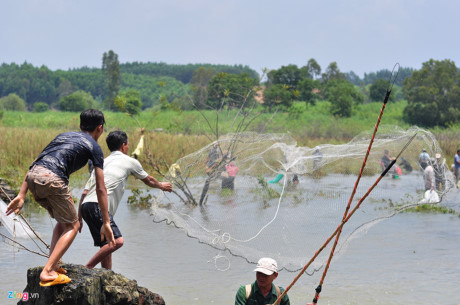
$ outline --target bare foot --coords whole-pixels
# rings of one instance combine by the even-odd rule
[[[40,280],[44,282],[49,281],[51,281],[57,278],[58,277],[58,273],[55,271],[47,272],[44,270],[43,270],[40,275]]]

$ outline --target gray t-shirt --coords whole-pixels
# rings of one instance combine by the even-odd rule
[[[110,215],[114,215],[123,196],[127,180],[130,174],[131,175],[138,179],[144,179],[149,175],[144,170],[139,161],[122,153],[121,151],[113,151],[104,161],[104,180],[108,196],[108,207]],[[95,173],[93,171],[85,187],[88,192],[82,204],[86,202],[97,202]]]

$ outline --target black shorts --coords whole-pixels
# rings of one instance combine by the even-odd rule
[[[84,220],[88,226],[94,241],[94,246],[101,247],[107,244],[107,240],[101,241],[101,237],[100,232],[103,222],[103,220],[99,206],[97,202],[87,202],[82,205],[81,210],[82,216]],[[113,219],[112,215],[109,214],[110,223],[115,239],[122,237],[122,236],[120,231]]]

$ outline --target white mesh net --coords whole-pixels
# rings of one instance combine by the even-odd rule
[[[341,222],[370,141],[372,132],[367,132],[359,135],[348,144],[338,145],[323,145],[313,148],[297,146],[291,136],[284,134],[264,134],[248,133],[230,134],[192,154],[180,159],[173,165],[165,179],[174,183],[175,193],[164,195],[156,200],[152,208],[155,222],[166,222],[184,230],[188,236],[196,238],[201,242],[254,263],[261,257],[269,256],[277,260],[279,268],[294,271],[300,270],[323,244]],[[385,161],[382,157],[387,149],[389,158],[397,156],[412,136],[417,135],[390,170],[343,228],[335,258],[356,233],[366,231],[372,224],[416,205],[424,198],[425,189],[424,172],[419,164],[419,156],[424,148],[432,158],[429,162],[434,170],[435,194],[442,200],[443,195],[454,185],[453,175],[446,166],[444,156],[434,136],[429,132],[415,127],[405,130],[389,126],[381,126],[375,139],[362,177],[351,205],[351,210],[381,174]],[[310,274],[319,269],[326,261],[330,251],[323,251],[306,272]],[[235,176],[235,169],[224,167],[231,162],[239,168]]]

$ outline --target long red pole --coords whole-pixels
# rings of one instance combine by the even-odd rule
[[[333,233],[320,248],[294,279],[293,281],[272,305],[277,305],[290,289],[316,258],[329,243],[335,235],[336,239],[334,244],[322,277],[320,283],[316,289],[315,297],[312,302],[316,304],[326,275],[342,230],[344,225],[359,207],[363,201],[375,187],[396,161],[396,159],[387,167],[368,191],[359,201],[353,210],[348,214],[353,199],[363,171],[378,129],[387,102],[391,93],[391,88],[389,88],[386,93],[378,119],[375,125],[374,131],[361,167],[360,172],[351,195],[343,217],[342,222]],[[407,143],[403,150],[407,147]],[[413,137],[410,141],[412,141]]]

